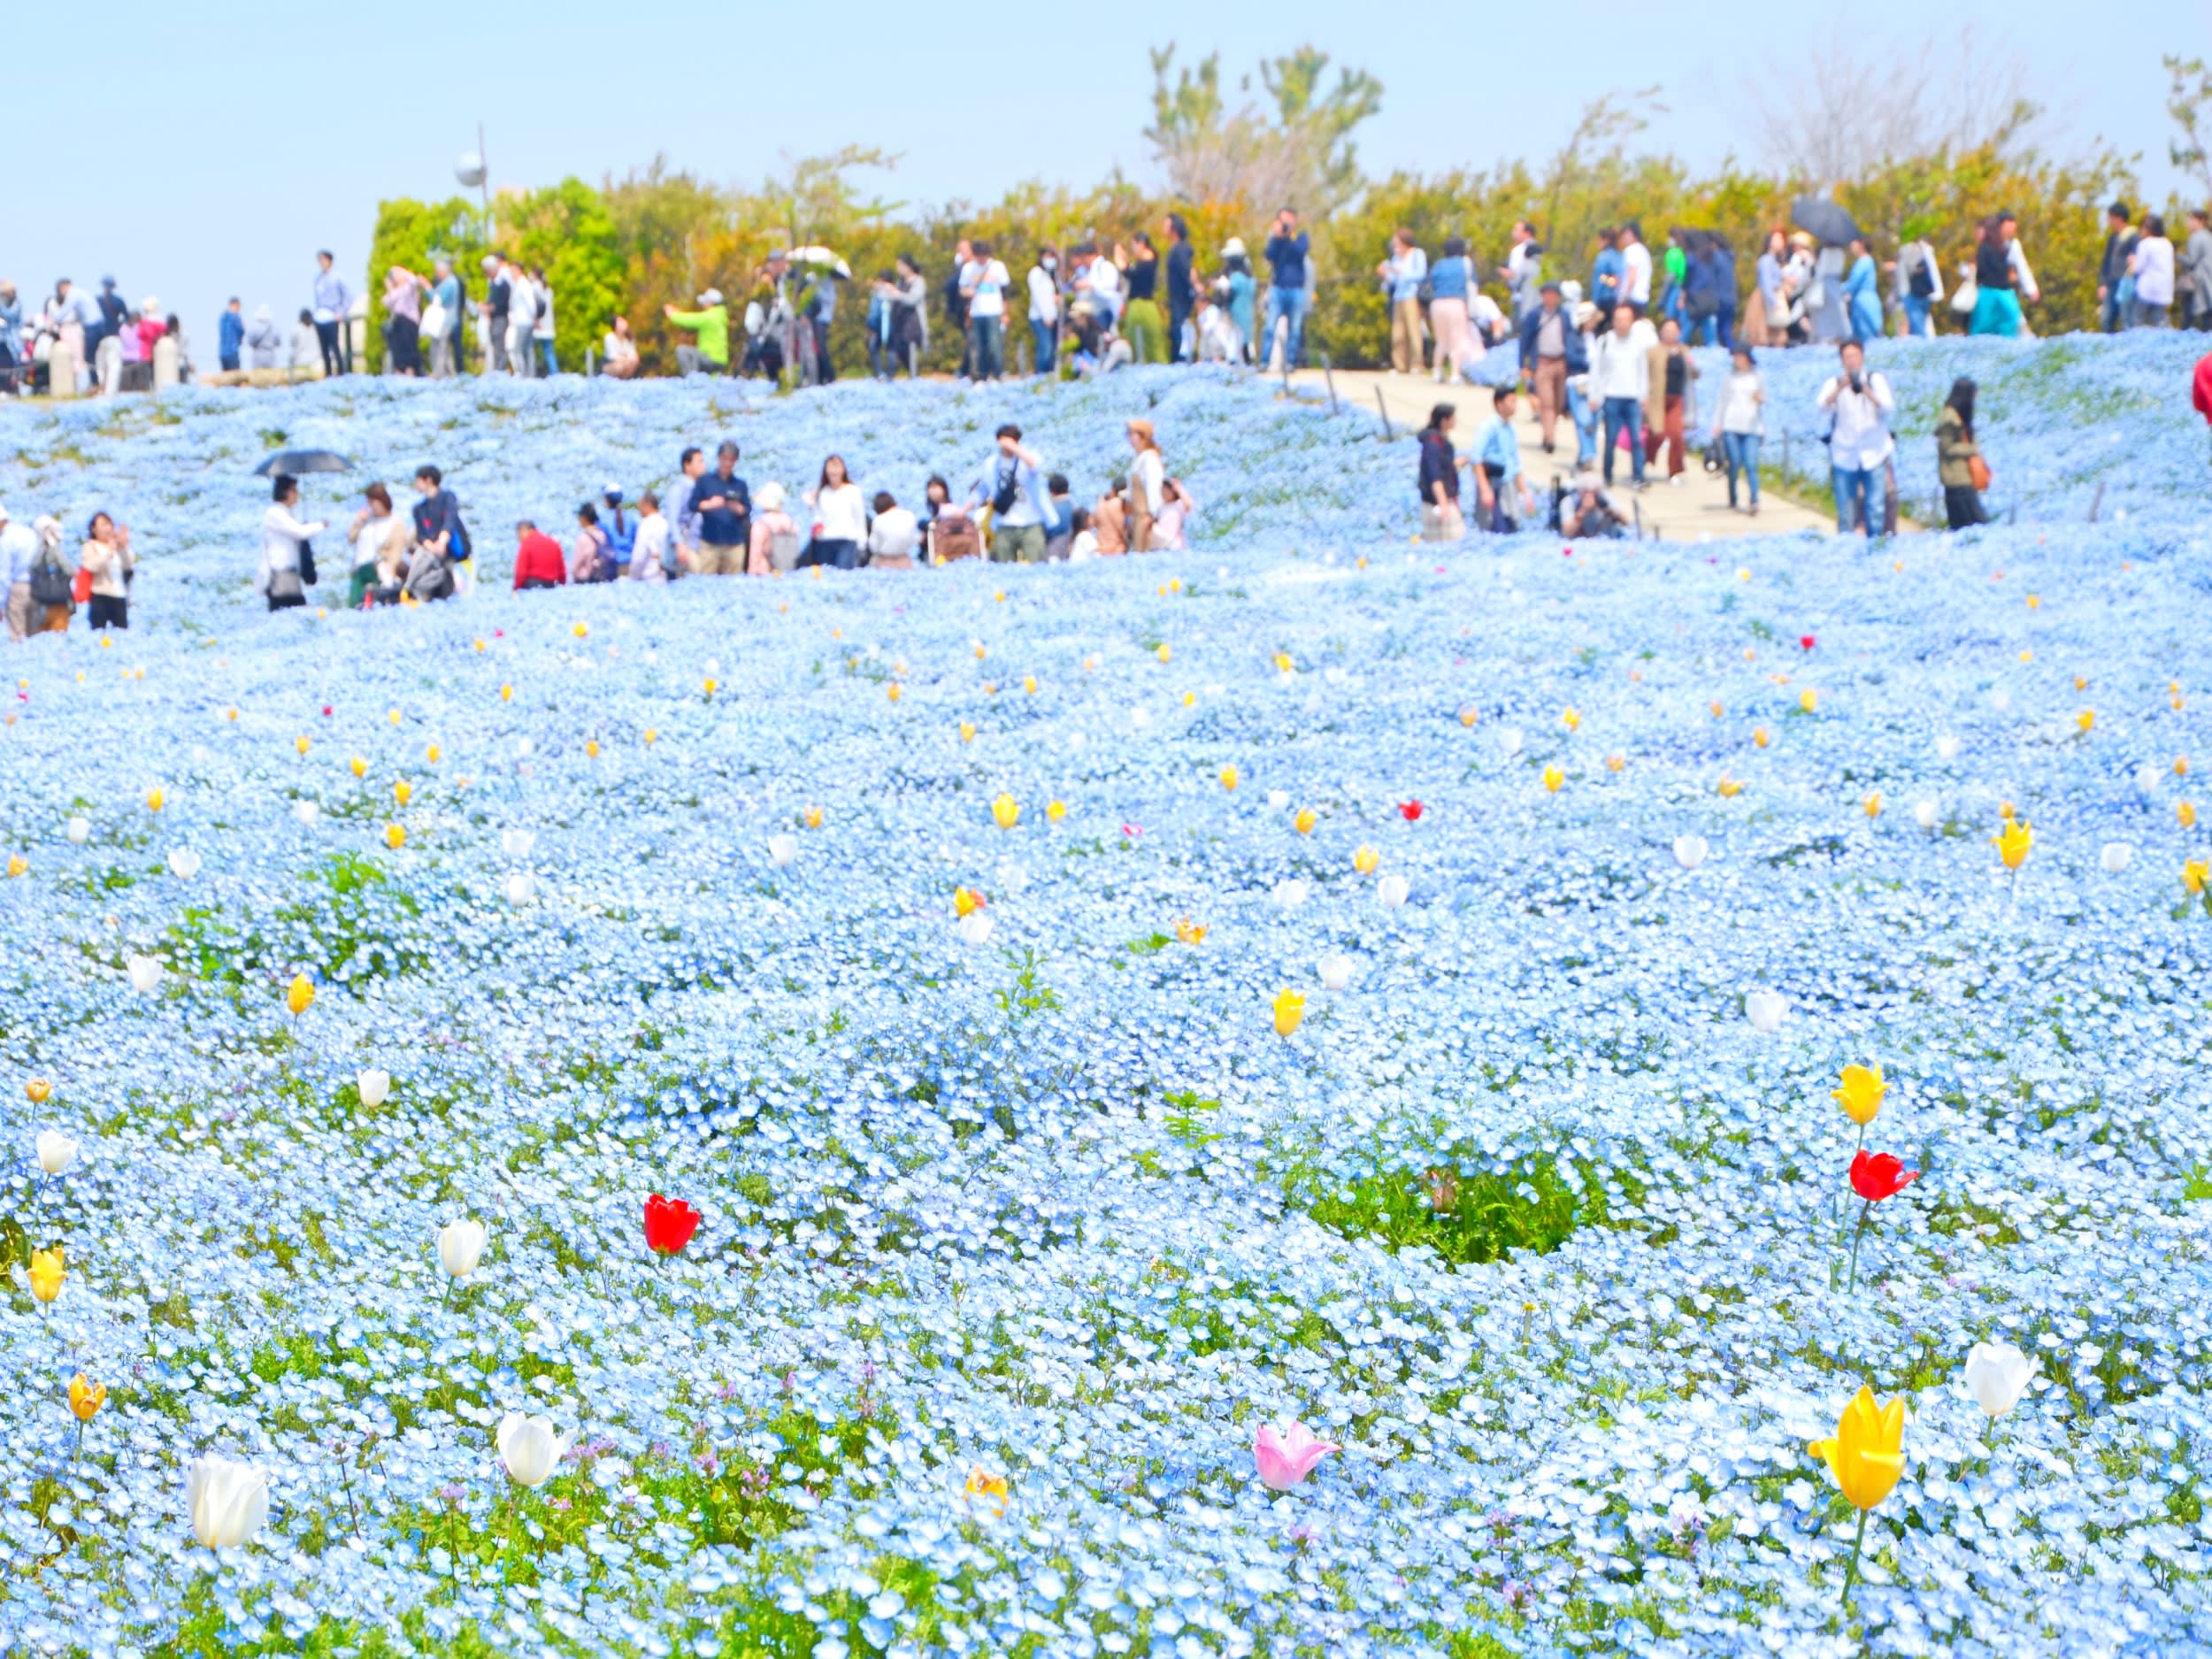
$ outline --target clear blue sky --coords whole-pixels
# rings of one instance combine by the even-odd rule
[[[1380,78],[1385,107],[1360,140],[1370,169],[1480,165],[1556,148],[1588,96],[1658,82],[1672,109],[1647,137],[1699,163],[1753,148],[1740,113],[1745,80],[1767,67],[1768,49],[1745,44],[1760,18],[1827,29],[1792,7],[1389,7],[1315,0],[1207,8],[1168,0],[1118,0],[1111,7],[970,8],[854,0],[818,9],[534,0],[525,7],[276,7],[124,0],[101,8],[99,85],[27,66],[10,81],[4,126],[12,156],[0,226],[0,270],[32,299],[65,274],[85,285],[113,273],[134,304],[150,292],[183,316],[206,360],[224,297],[295,310],[305,302],[315,248],[328,245],[357,281],[380,196],[449,192],[453,164],[485,122],[495,182],[532,186],[572,173],[591,180],[646,164],[657,152],[713,180],[753,181],[793,156],[857,142],[902,155],[883,193],[914,201],[989,200],[1022,178],[1092,182],[1115,165],[1147,177],[1148,43],[1177,40],[1187,57],[1218,48],[1233,74],[1307,40]],[[2212,56],[2212,23],[2202,2],[2090,28],[2078,4],[1862,0],[1849,13],[1862,38],[1916,42],[1974,21],[1993,50],[2025,56],[2035,96],[2055,110],[2046,136],[2084,142],[2099,132],[2143,157],[2144,176],[2161,196],[2170,184],[2161,51]]]

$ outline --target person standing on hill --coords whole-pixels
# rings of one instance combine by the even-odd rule
[[[1818,409],[1833,413],[1830,448],[1839,535],[1861,530],[1869,538],[1887,532],[1887,482],[1894,443],[1887,425],[1896,405],[1886,376],[1865,370],[1863,347],[1855,340],[1845,340],[1839,348],[1839,373],[1823,384],[1816,398]],[[1873,491],[1878,476],[1885,480],[1885,529],[1878,532],[1872,525]]]
[[[2175,293],[2175,255],[2161,215],[2147,215],[2129,266],[2135,293],[2130,326],[2164,328]]]
[[[507,367],[506,350],[511,290],[501,257],[495,254],[486,254],[481,264],[486,280],[486,296],[480,309],[482,357],[480,373],[488,375],[503,371]]]
[[[1613,306],[1619,302],[1625,267],[1623,257],[1617,243],[1617,232],[1609,227],[1600,230],[1597,238],[1598,250],[1592,270],[1591,299],[1599,308],[1601,315],[1609,318]]]
[[[1300,227],[1297,211],[1286,206],[1279,210],[1264,251],[1271,270],[1265,305],[1264,337],[1256,359],[1263,365],[1272,362],[1278,319],[1286,327],[1283,360],[1285,367],[1295,369],[1302,360],[1304,326],[1310,304],[1309,280],[1310,236]]]
[[[726,440],[718,445],[717,469],[691,486],[690,503],[698,521],[697,570],[701,574],[734,576],[745,574],[749,553],[751,503],[747,482],[734,472],[741,452],[736,442]]]
[[[1939,261],[1932,242],[1912,225],[1907,226],[1908,238],[1900,250],[1893,274],[1893,294],[1905,318],[1906,338],[1933,338],[1933,308],[1945,298]]]
[[[219,365],[223,373],[235,373],[240,369],[242,350],[246,331],[241,300],[234,296],[229,301],[219,322]]]
[[[2016,274],[2001,218],[1985,220],[1978,233],[1974,269],[1977,296],[1969,331],[1975,335],[2017,336],[2024,323],[2019,296],[2016,289]]]
[[[1156,250],[1148,234],[1140,230],[1132,237],[1133,255],[1125,273],[1127,296],[1122,315],[1121,334],[1130,343],[1135,363],[1141,365],[1166,363],[1170,357],[1165,328],[1156,300],[1159,263]]]
[[[334,256],[327,250],[317,253],[318,271],[312,288],[312,318],[326,378],[351,373],[349,310],[351,297],[346,283],[335,272]]]
[[[1533,514],[1534,503],[1520,463],[1518,441],[1512,424],[1516,400],[1515,388],[1509,384],[1496,388],[1493,394],[1494,415],[1478,434],[1471,458],[1479,503],[1479,523],[1483,529],[1493,534],[1514,534],[1519,524],[1508,511],[1508,486],[1517,490],[1524,515]]]
[[[2099,268],[2098,296],[2102,332],[2117,334],[2131,326],[2132,293],[2130,262],[2138,240],[2128,203],[2116,200],[2107,210],[2108,232]]]
[[[968,273],[975,265],[974,245],[964,236],[956,240],[950,267],[942,291],[942,302],[949,328],[963,341],[963,356],[957,373],[962,379],[972,375],[972,339],[970,326]]]
[[[1425,252],[1417,245],[1411,229],[1402,227],[1394,233],[1388,257],[1377,266],[1377,273],[1389,298],[1391,326],[1391,372],[1403,375],[1420,374],[1425,365],[1420,293],[1430,275]]]
[[[1865,238],[1855,235],[1847,247],[1849,265],[1843,286],[1849,335],[1863,342],[1882,338],[1885,330],[1875,263]]]
[[[1624,303],[1633,307],[1636,318],[1646,317],[1650,310],[1654,272],[1651,250],[1641,240],[1640,226],[1632,220],[1620,227],[1615,236],[1623,264],[1618,303]]]
[[[1473,267],[1464,238],[1454,234],[1444,241],[1441,256],[1430,270],[1430,323],[1434,336],[1433,376],[1440,382],[1472,379],[1472,368],[1487,352],[1473,332],[1470,303],[1477,293]]]
[[[1535,240],[1532,228],[1526,220],[1517,220],[1512,227],[1510,250],[1499,273],[1509,287],[1510,315],[1515,326],[1540,303],[1542,250]]]
[[[1025,280],[1028,305],[1028,319],[1032,335],[1033,373],[1040,376],[1050,376],[1056,370],[1060,307],[1058,283],[1059,257],[1056,250],[1048,244],[1041,248]]]
[[[1521,319],[1519,334],[1522,380],[1536,396],[1544,453],[1554,453],[1556,422],[1565,405],[1569,376],[1585,373],[1589,367],[1583,337],[1564,308],[1561,284],[1548,280],[1541,287],[1538,306]]]
[[[1164,222],[1170,243],[1164,265],[1171,360],[1178,362],[1195,361],[1197,355],[1195,334],[1187,343],[1186,337],[1195,304],[1197,289],[1194,267],[1195,257],[1186,222],[1180,213],[1167,213]]]
[[[1646,457],[1643,436],[1643,411],[1650,384],[1650,366],[1645,344],[1637,334],[1638,316],[1634,303],[1624,298],[1614,309],[1612,330],[1599,336],[1592,351],[1590,376],[1593,394],[1601,404],[1602,426],[1601,462],[1604,483],[1611,485],[1622,434],[1626,433],[1635,488],[1640,490],[1645,483]]]
[[[1005,265],[995,257],[989,241],[976,241],[972,245],[972,257],[964,268],[961,284],[961,295],[970,332],[968,366],[972,377],[979,381],[995,380],[1004,377],[1005,293],[1011,281]]]
[[[1979,491],[1987,486],[1989,473],[1976,441],[1974,423],[1977,385],[1971,379],[1956,379],[1939,419],[1936,432],[1939,482],[1944,489],[1947,526],[1954,531],[1987,523]]]
[[[2185,326],[2200,330],[2212,326],[2212,215],[2201,206],[2188,211],[2188,233],[2179,257],[2188,295],[2185,313],[2178,320]]]

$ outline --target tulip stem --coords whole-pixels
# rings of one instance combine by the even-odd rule
[[[1867,1128],[1865,1125],[1859,1125],[1857,1141],[1855,1148],[1853,1163],[1855,1164],[1858,1153],[1863,1150],[1866,1138]],[[1845,1206],[1847,1213],[1847,1200]],[[1847,1191],[1848,1188],[1848,1182],[1847,1179]]]
[[[1864,1202],[1857,1227],[1854,1233],[1847,1286],[1847,1293],[1855,1288],[1856,1271],[1860,1245],[1870,1215],[1872,1200]]]
[[[1849,1605],[1850,1594],[1857,1575],[1868,1513],[1867,1509],[1862,1509],[1858,1512],[1857,1525],[1855,1533],[1852,1554],[1847,1563],[1841,1597],[1841,1604],[1847,1610]]]

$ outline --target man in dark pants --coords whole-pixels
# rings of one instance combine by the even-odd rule
[[[334,257],[327,250],[317,253],[318,271],[312,290],[312,320],[318,337],[325,375],[329,379],[352,372],[348,313],[351,297],[345,283],[334,271]]]
[[[1185,349],[1185,332],[1194,304],[1194,252],[1185,219],[1178,212],[1165,215],[1164,226],[1170,240],[1165,274],[1169,311],[1170,361],[1181,362],[1191,360]]]

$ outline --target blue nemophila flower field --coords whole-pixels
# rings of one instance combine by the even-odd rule
[[[336,387],[0,415],[10,508],[115,511],[144,552],[130,634],[11,649],[0,773],[0,1097],[4,1106],[0,1631],[27,1654],[935,1654],[2174,1653],[2212,1642],[2202,1514],[2212,1148],[2206,1017],[2212,921],[2184,878],[2203,849],[2206,549],[2178,510],[2088,526],[2059,512],[1954,541],[1410,545],[1410,445],[1232,381],[1156,375],[1048,395],[857,387],[758,403],[701,386]],[[752,481],[807,482],[828,448],[901,496],[971,467],[1008,412],[1087,489],[1103,481],[1125,416],[1148,411],[1203,508],[1191,553],[1067,566],[626,585],[359,614],[264,616],[249,591],[267,445],[332,444],[386,478],[445,463],[496,572],[512,519],[669,476],[680,444],[737,434]],[[1901,1467],[1843,1596],[1857,1514],[1809,1451],[1862,1386],[1906,1403]],[[1831,1097],[1845,1064],[1880,1063],[1888,1087],[1864,1142],[1922,1173],[1871,1214],[1848,1291],[1856,1126]],[[265,1476],[266,1523],[234,1548],[198,1543],[186,1470],[205,1454]],[[1962,1379],[1969,1348],[2000,1340],[2038,1363],[2018,1406],[1993,1423]],[[1286,1417],[1340,1448],[1282,1494],[1256,1478],[1255,1435]],[[2180,503],[2195,445],[2137,445],[2125,488]],[[648,1248],[652,1194],[700,1214],[680,1253]],[[2027,411],[1996,465],[2044,466]],[[2033,843],[2016,872],[1995,846],[2008,805]],[[58,1244],[65,1277],[42,1302],[28,1263]],[[2136,342],[2064,348],[2138,373]],[[37,1160],[42,1130],[78,1142],[57,1174]],[[77,1374],[107,1391],[88,1422],[70,1409]],[[1770,1033],[1746,1016],[1754,992],[1784,999]]]

